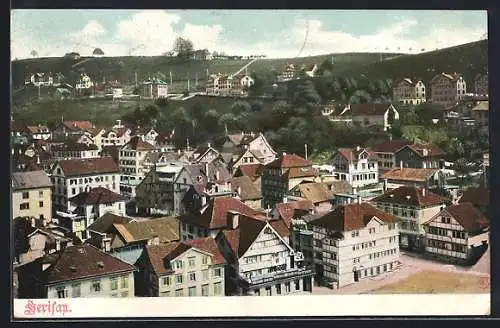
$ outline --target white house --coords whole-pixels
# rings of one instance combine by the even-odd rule
[[[243,88],[248,88],[254,85],[255,82],[253,78],[247,75],[246,75],[242,77],[240,82]]]
[[[114,127],[106,131],[102,134],[101,141],[101,147],[114,146],[123,146],[128,143],[131,139],[131,129],[121,126],[123,127]]]
[[[139,136],[135,136],[119,150],[119,163],[121,175],[120,185],[120,189],[122,193],[135,198],[135,188],[145,176],[143,164],[145,158],[148,153],[154,150],[154,146],[144,141]]]
[[[85,89],[89,89],[93,87],[94,85],[93,81],[91,79],[87,74],[84,73],[80,75],[80,77],[75,86],[75,89],[80,90]]]
[[[35,126],[27,126],[26,129],[28,134],[32,139],[37,140],[46,140],[50,139],[52,135],[50,129],[45,125],[39,124]]]
[[[336,288],[341,287],[357,282],[361,279],[372,277],[394,270],[399,266],[399,231],[394,217],[377,209],[368,203],[354,203],[345,205],[339,205],[330,212],[310,222],[313,230],[314,245],[313,243],[316,276],[320,283]]]
[[[440,196],[433,193],[423,188],[412,186],[404,186],[391,190],[371,200],[371,202],[380,210],[393,215],[399,219],[400,242],[400,246],[404,248],[413,249],[422,251],[425,246],[425,232],[423,224],[428,221],[437,214],[440,210],[446,206],[446,200]]]
[[[228,273],[226,277],[228,295],[243,295],[264,296],[298,294],[311,294],[313,284],[313,270],[302,265],[303,257],[302,253],[296,253],[268,221],[254,217],[241,215],[236,212],[228,213],[226,228],[217,235],[216,240],[223,255],[228,263]]]
[[[489,239],[489,221],[470,203],[459,203],[461,204],[449,206],[443,209],[436,215],[424,224],[426,241],[425,252],[429,255],[442,260],[462,263],[466,263],[472,258],[479,254],[486,249]]]
[[[159,134],[155,130],[151,128],[147,129],[138,128],[132,135],[135,137],[136,136],[140,137],[142,141],[146,142],[154,146],[155,146],[156,142],[156,140]]]
[[[379,174],[378,169],[378,158],[369,148],[362,148],[358,146],[354,149],[346,148],[339,148],[332,158],[333,174],[338,180],[346,181],[356,188],[376,183],[378,183]]]

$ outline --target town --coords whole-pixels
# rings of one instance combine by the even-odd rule
[[[25,71],[24,84],[17,92],[35,91],[35,101],[56,101],[62,104],[81,104],[119,108],[130,101],[138,108],[100,120],[89,117],[73,118],[86,112],[76,110],[35,116],[19,110],[11,112],[11,198],[14,259],[14,298],[254,296],[385,293],[489,292],[489,200],[488,79],[487,66],[475,71],[472,79],[453,68],[448,71],[428,70],[426,79],[408,71],[387,84],[378,78],[363,79],[372,93],[367,95],[355,78],[337,78],[331,72],[336,63],[333,57],[310,65],[291,59],[272,76],[252,72],[252,66],[266,59],[263,55],[233,56],[194,49],[189,40],[180,39],[176,50],[164,55],[188,64],[195,62],[245,60],[245,64],[230,71],[202,72],[182,82],[181,91],[174,91],[172,72],[157,75],[141,72],[125,82],[116,75],[79,69],[103,59],[104,51],[97,47],[88,58],[71,51],[61,60],[69,60],[77,73],[72,82],[61,72]],[[357,89],[348,97],[337,96],[350,87]],[[398,58],[376,61],[373,65],[397,62]]]

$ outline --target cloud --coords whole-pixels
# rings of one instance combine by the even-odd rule
[[[90,38],[93,39],[98,38],[106,34],[107,32],[105,28],[98,22],[94,20],[92,20],[80,31],[76,35],[82,37],[86,38]]]

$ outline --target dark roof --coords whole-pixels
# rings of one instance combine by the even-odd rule
[[[382,211],[367,203],[354,203],[352,204],[340,205],[336,206],[333,210],[315,220],[311,221],[311,225],[319,226],[339,232],[344,232],[363,229],[371,221],[373,217],[376,217],[382,221],[388,223],[396,222],[395,218],[391,215]]]
[[[55,145],[51,147],[51,151],[81,151],[94,150],[98,150],[98,148],[96,145],[92,144],[86,145],[88,144],[76,142],[68,142],[60,145]]]
[[[374,152],[385,153],[394,153],[405,146],[412,144],[412,142],[407,140],[389,140],[381,143],[375,146],[373,149]]]
[[[68,200],[78,206],[87,205],[112,203],[120,201],[124,201],[128,198],[103,187],[98,187],[86,192],[82,192],[73,197]]]
[[[231,188],[234,190],[238,190],[239,187],[241,191],[239,196],[242,201],[249,200],[254,200],[261,199],[262,195],[260,189],[253,182],[250,177],[246,176],[240,177],[233,177],[231,180]]]
[[[12,178],[11,176],[12,184],[12,189],[15,190],[29,189],[40,188],[52,187],[52,184],[47,174],[44,171],[40,170],[39,171],[21,172],[16,172],[12,173]]]
[[[238,258],[242,257],[249,248],[250,247],[267,224],[265,220],[261,220],[245,216],[240,215],[237,229],[231,230],[223,230],[222,233],[226,239],[234,253]]]
[[[169,264],[169,261],[189,249],[190,247],[185,244],[178,242],[173,242],[163,245],[150,245],[146,246],[144,254],[149,260],[155,272],[159,274],[168,274],[173,272]],[[166,262],[167,256],[168,260]]]
[[[135,270],[134,266],[126,263],[116,258],[101,251],[95,247],[87,244],[75,246],[69,246],[64,249],[57,258],[53,257],[55,261],[47,270],[43,272],[45,283],[53,283],[78,279],[87,278],[120,273],[130,272]]]
[[[107,232],[115,223],[118,224],[126,224],[133,220],[130,218],[125,217],[116,215],[112,213],[106,213],[91,224],[88,228],[90,230],[103,233]]]
[[[66,176],[83,175],[95,174],[114,173],[119,173],[119,166],[112,157],[101,157],[99,158],[77,159],[63,160],[59,161],[59,165],[60,165],[63,171]]]
[[[375,202],[397,204],[403,205],[420,207],[443,204],[447,201],[440,196],[434,193],[424,189],[412,186],[402,186],[395,189],[387,192],[371,200],[371,202]]]
[[[209,182],[224,182],[228,181],[231,177],[230,173],[227,169],[224,164],[218,161],[214,161],[209,163],[205,163],[193,164],[184,166],[184,170],[186,171],[193,181],[205,185]],[[219,174],[219,180],[216,179],[217,171]],[[201,177],[201,181],[197,181],[199,176]],[[208,167],[208,172],[206,171]]]
[[[315,177],[319,175],[319,171],[315,168],[311,167],[292,167],[287,170],[286,175],[289,179],[305,177]]]
[[[247,165],[243,165],[239,166],[235,173],[235,176],[247,176],[251,178],[254,181],[259,177],[262,175],[262,171],[265,165],[261,164],[245,164]]]
[[[459,203],[463,203],[467,202],[471,203],[476,206],[483,207],[489,206],[490,196],[490,194],[489,189],[482,187],[470,187],[464,191],[462,196],[459,201]]]
[[[140,151],[150,151],[154,150],[154,146],[149,143],[144,141],[138,136],[133,136],[128,143],[124,145],[122,149],[128,149]]]
[[[421,157],[433,157],[440,156],[444,155],[444,151],[439,148],[434,146],[429,145],[417,144],[413,144],[405,146],[398,150],[398,152],[404,149],[404,148],[408,148],[412,150]]]
[[[288,168],[301,167],[312,166],[312,161],[307,160],[295,154],[284,154],[272,162],[266,165],[267,167],[280,168]]]
[[[488,220],[470,203],[461,203],[457,205],[452,205],[445,208],[444,211],[448,212],[458,223],[460,223],[465,230],[470,233],[476,233],[481,232],[485,229],[489,227]]]
[[[391,105],[389,104],[351,104],[350,107],[350,111],[347,111],[346,115],[350,115],[357,116],[380,116],[384,115],[384,114]]]

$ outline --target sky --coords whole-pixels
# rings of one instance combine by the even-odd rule
[[[424,49],[428,51],[462,44],[479,40],[487,35],[487,11],[452,11],[352,10],[13,10],[11,17],[11,59],[31,58],[31,53],[34,49],[40,57],[58,57],[74,50],[82,55],[90,55],[96,47],[101,48],[106,56],[153,56],[162,54],[173,49],[174,40],[178,37],[188,38],[193,42],[195,49],[206,49],[233,55],[265,55],[271,58],[290,58],[334,53],[357,52],[390,52],[417,53]]]

